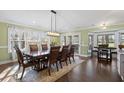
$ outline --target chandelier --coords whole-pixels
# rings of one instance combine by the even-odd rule
[[[48,34],[46,35],[51,36],[59,36],[61,35],[57,32],[56,31],[56,12],[53,10],[51,10],[51,31],[46,33]]]

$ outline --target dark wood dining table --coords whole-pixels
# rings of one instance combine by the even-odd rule
[[[29,52],[30,51],[26,52],[27,51],[23,52],[23,55],[31,59],[32,61],[33,59],[35,63],[35,61],[40,59],[42,62],[42,59],[48,59],[48,58],[50,55],[50,50],[44,50],[46,51],[41,51]],[[36,69],[39,71],[43,69],[45,68],[40,68],[40,66]],[[59,52],[60,55],[62,51],[62,47]],[[58,56],[59,56],[59,55],[58,54]]]
[[[35,58],[47,56],[50,54],[50,51],[48,50],[44,51],[40,51],[28,52],[24,52],[23,54],[30,57]]]
[[[50,50],[45,50],[47,51],[40,51],[26,52],[27,51],[23,52],[23,54],[27,59],[28,57],[28,61],[29,60],[35,61],[33,62],[39,61],[39,65],[36,66],[38,67],[34,69],[38,71],[45,69],[44,68],[46,67],[42,67],[41,69],[40,64],[42,61],[42,60],[47,59],[48,59],[48,58],[50,54]]]
[[[112,61],[112,50],[118,49],[115,47],[106,47],[101,49],[105,49],[109,50],[110,54],[110,58]],[[95,46],[94,48],[99,49],[100,47],[99,46]]]

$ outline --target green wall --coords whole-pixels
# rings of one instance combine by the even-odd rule
[[[7,46],[8,45],[8,41],[7,43],[8,39],[7,26],[8,25],[4,23],[0,23],[0,46]],[[0,61],[6,60],[9,59],[8,49],[6,48],[0,48]]]
[[[81,53],[82,55],[86,55],[87,54],[88,46],[87,48],[88,44],[88,32],[90,31],[81,31],[81,44],[85,46],[81,46]]]

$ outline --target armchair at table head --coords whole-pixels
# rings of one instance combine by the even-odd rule
[[[30,52],[37,52],[38,50],[38,45],[36,44],[31,44],[30,46],[29,44],[30,50]]]

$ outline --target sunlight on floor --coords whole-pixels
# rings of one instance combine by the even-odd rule
[[[23,81],[55,81],[56,79],[57,78],[63,75],[69,71],[78,64],[82,63],[83,62],[85,61],[83,59],[82,61],[79,57],[75,57],[75,61],[77,62],[73,62],[72,60],[72,64],[68,64],[68,66],[65,65],[63,68],[64,69],[59,69],[59,72],[53,71],[51,77],[48,75],[47,74],[47,70],[45,71],[43,71],[36,73],[36,71],[32,70],[28,70],[32,68],[27,68],[25,71],[23,78],[24,78]],[[7,81],[12,82],[10,81],[14,82],[19,80],[18,79],[21,77],[22,71],[22,70],[21,68],[19,72],[17,72],[18,70],[18,65],[14,65],[14,66],[9,67],[5,69],[1,74],[0,72],[0,81],[3,82],[9,82]],[[18,73],[17,75],[15,74]]]

